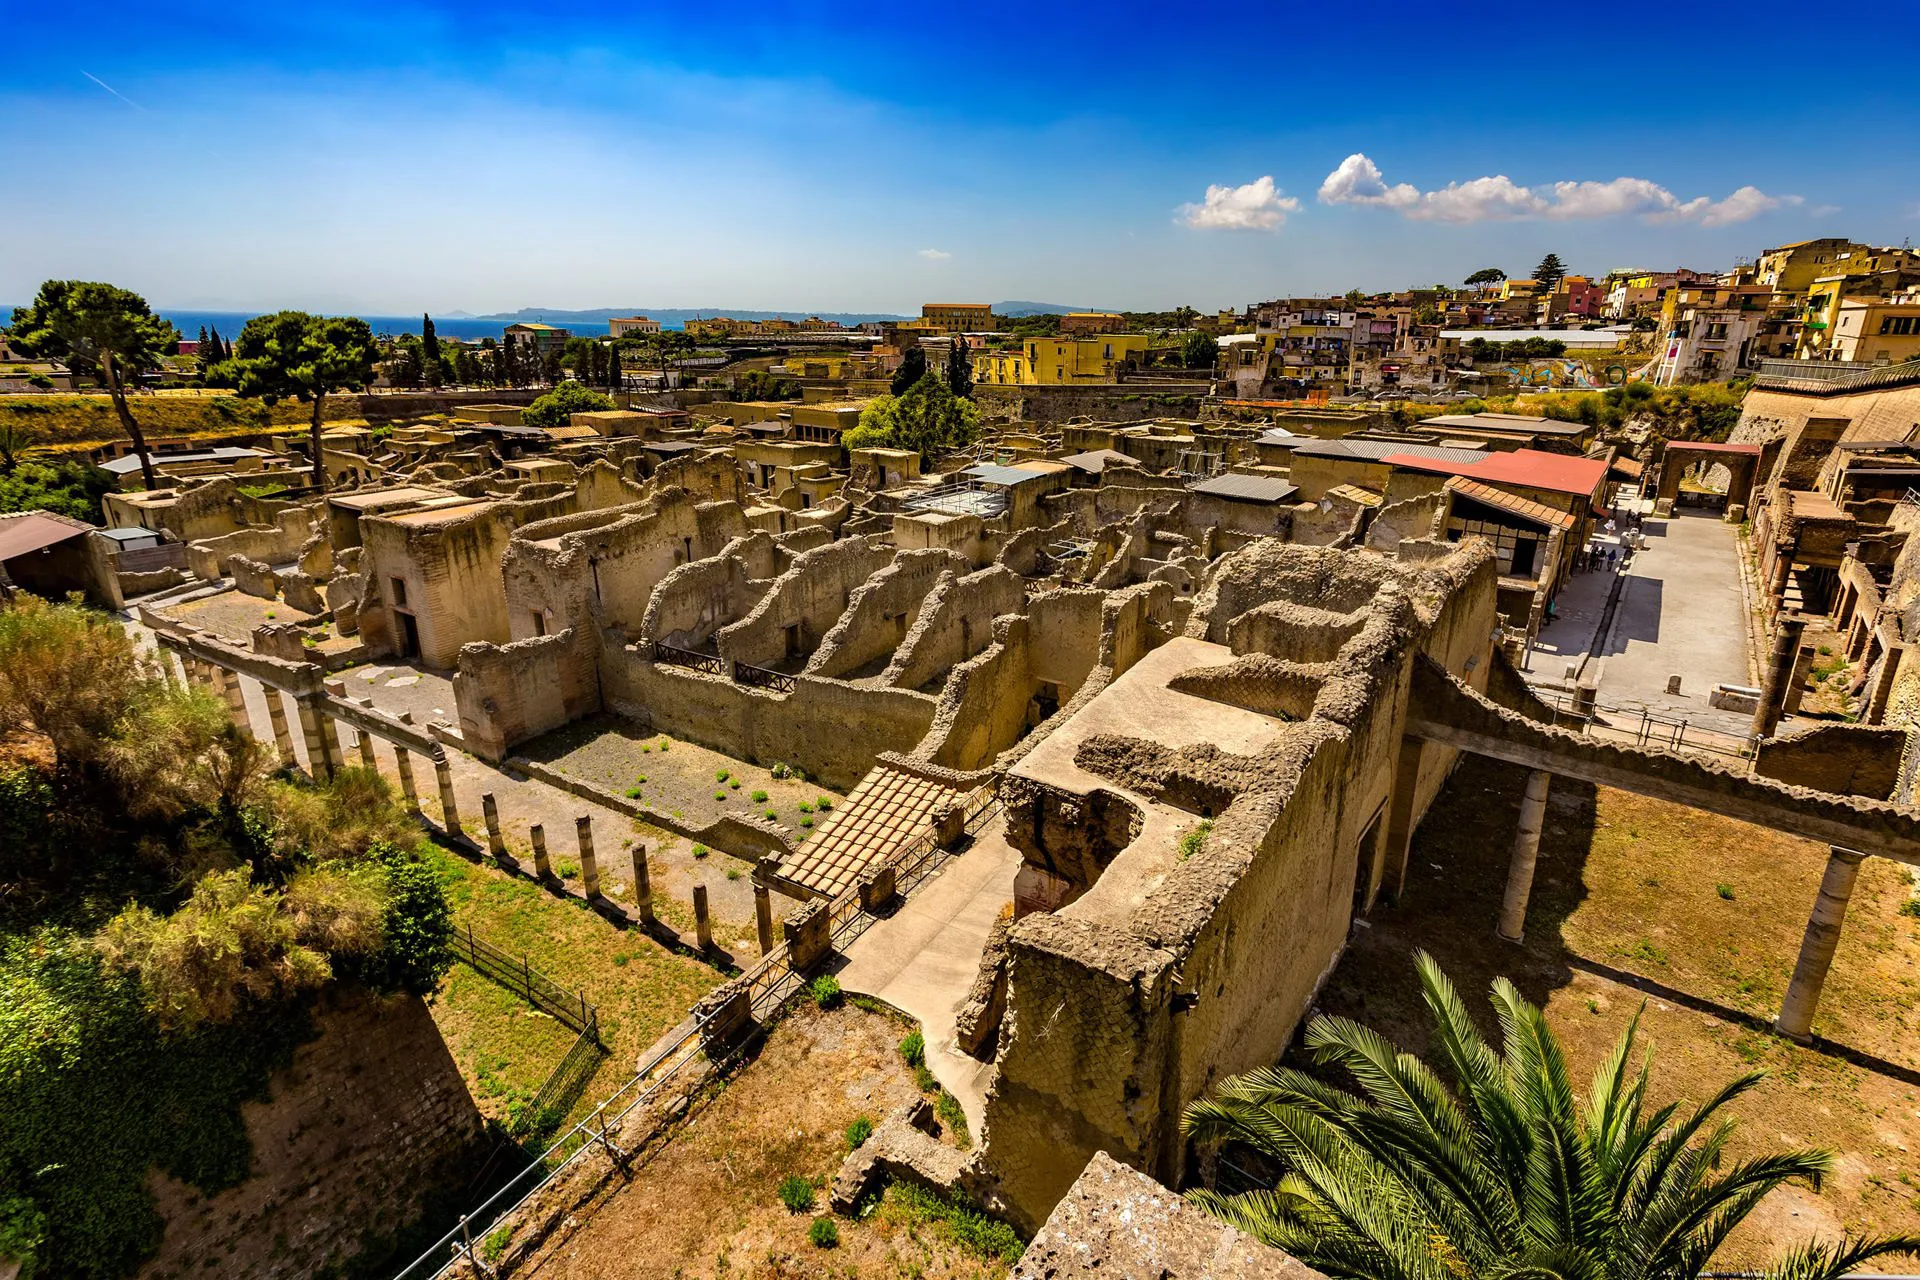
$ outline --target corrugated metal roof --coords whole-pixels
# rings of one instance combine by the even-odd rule
[[[1570,422],[1532,415],[1483,412],[1472,414],[1439,415],[1422,420],[1420,426],[1427,428],[1447,427],[1511,433],[1526,432],[1537,434],[1575,436],[1596,431],[1598,427],[1577,422]]]
[[[262,450],[236,446],[219,446],[210,449],[166,454],[149,454],[156,469],[171,463],[228,460],[267,456]],[[140,470],[139,456],[131,453],[99,464],[100,469],[116,475],[129,475]]]
[[[91,532],[92,526],[63,516],[46,512],[29,512],[0,517],[0,561],[43,549]]]
[[[1304,441],[1293,448],[1295,456],[1357,459],[1381,461],[1393,455],[1406,455],[1450,462],[1476,462],[1490,456],[1490,451],[1447,446],[1411,444],[1385,441],[1343,439],[1323,441]]]
[[[1228,499],[1269,503],[1281,502],[1298,492],[1298,486],[1275,477],[1228,473],[1192,483],[1188,487],[1189,491]]]
[[[1562,512],[1482,483],[1460,477],[1455,477],[1447,481],[1445,487],[1458,495],[1544,527],[1571,530],[1577,522],[1573,513]]]
[[[1046,478],[1046,473],[1024,470],[1016,467],[991,464],[977,464],[963,470],[962,474],[986,484],[1004,487],[1012,487]]]
[[[1106,466],[1116,464],[1139,465],[1131,456],[1111,449],[1096,449],[1058,459],[1062,463],[1088,473],[1097,475],[1102,473]]]

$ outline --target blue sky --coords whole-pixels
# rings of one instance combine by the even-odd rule
[[[79,22],[55,5],[17,8],[0,74],[9,174],[0,187],[0,301],[24,301],[46,276],[112,279],[172,308],[303,307],[376,313],[629,305],[908,311],[923,301],[1027,299],[1113,307],[1237,306],[1272,296],[1454,280],[1483,265],[1522,274],[1548,249],[1587,273],[1624,265],[1721,267],[1777,242],[1833,233],[1886,244],[1920,232],[1920,143],[1899,77],[1861,76],[1842,93],[1782,76],[1804,6],[1673,4],[1637,14],[1496,4],[1174,5],[525,4],[123,5],[108,1]]]

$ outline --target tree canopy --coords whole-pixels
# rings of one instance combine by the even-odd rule
[[[250,318],[232,345],[232,356],[215,370],[218,377],[244,397],[259,398],[271,405],[284,398],[313,403],[310,426],[313,484],[322,491],[328,486],[321,440],[325,396],[333,392],[364,389],[370,382],[379,352],[368,323],[356,317],[327,317],[291,310]]]
[[[1550,292],[1567,274],[1567,270],[1561,259],[1555,253],[1548,253],[1535,269],[1533,277],[1542,292]]]
[[[1498,283],[1507,279],[1506,273],[1497,267],[1488,267],[1477,270],[1465,277],[1464,284],[1471,286],[1477,286]]]
[[[917,346],[910,349],[904,354],[901,364],[893,376],[890,387],[891,394],[896,397],[903,395],[920,380],[927,370],[927,362],[925,352]]]
[[[1182,359],[1184,367],[1191,369],[1202,368],[1212,371],[1218,359],[1219,344],[1212,336],[1201,332],[1193,332],[1187,336],[1182,345]]]
[[[980,412],[971,401],[955,396],[944,380],[928,371],[901,395],[880,396],[863,410],[858,425],[844,434],[842,443],[849,449],[888,448],[917,451],[925,462],[972,443],[980,429]]]
[[[1762,1077],[1739,1076],[1684,1113],[1677,1104],[1649,1107],[1649,1067],[1633,1071],[1638,1015],[1595,1075],[1584,1099],[1576,1095],[1564,1053],[1543,1014],[1502,977],[1491,990],[1503,1042],[1497,1049],[1483,1039],[1454,988],[1429,955],[1416,958],[1421,988],[1451,1085],[1425,1063],[1350,1019],[1318,1017],[1308,1026],[1307,1046],[1322,1062],[1340,1068],[1360,1086],[1353,1092],[1292,1068],[1263,1069],[1228,1081],[1216,1098],[1189,1107],[1185,1128],[1201,1141],[1245,1143],[1286,1171],[1272,1187],[1237,1194],[1197,1191],[1193,1198],[1224,1219],[1338,1280],[1449,1280],[1453,1277],[1527,1277],[1531,1280],[1695,1280],[1721,1244],[1770,1191],[1789,1181],[1816,1183],[1833,1163],[1829,1152],[1796,1148],[1723,1164],[1733,1124],[1721,1112]],[[1832,1280],[1874,1256],[1920,1250],[1920,1237],[1812,1243],[1786,1255],[1766,1274],[1785,1280]]]
[[[522,414],[522,421],[529,426],[551,427],[566,425],[573,413],[607,411],[615,408],[614,402],[608,397],[578,382],[569,381],[562,383],[553,390],[537,398]]]
[[[24,354],[64,361],[76,374],[97,378],[108,390],[119,418],[141,462],[146,488],[158,487],[144,436],[126,401],[125,389],[140,375],[161,368],[165,356],[177,350],[181,337],[173,324],[153,314],[146,300],[137,294],[107,283],[67,280],[44,281],[33,303],[13,313],[9,341]]]

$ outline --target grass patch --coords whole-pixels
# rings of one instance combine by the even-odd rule
[[[868,1117],[863,1115],[858,1117],[847,1126],[844,1134],[848,1150],[852,1151],[864,1144],[871,1136],[874,1130],[874,1122]]]
[[[883,1210],[903,1225],[926,1227],[983,1260],[1016,1263],[1026,1245],[1011,1226],[988,1217],[976,1208],[954,1197],[941,1195],[912,1183],[895,1182],[885,1191]]]
[[[962,1150],[970,1150],[972,1143],[968,1123],[963,1110],[955,1097],[942,1089],[935,1101],[934,1108],[935,1115],[954,1137],[956,1145]]]
[[[925,1065],[925,1043],[923,1033],[917,1029],[911,1032],[899,1042],[898,1048],[902,1058],[909,1067],[919,1067]]]
[[[1178,848],[1183,861],[1192,857],[1204,848],[1213,826],[1212,819],[1203,819],[1192,829],[1181,836],[1178,842]]]
[[[536,885],[434,848],[427,854],[444,886],[456,922],[570,988],[580,990],[598,1007],[602,1034],[611,1053],[601,1074],[585,1088],[575,1114],[555,1120],[575,1121],[607,1090],[611,1076],[628,1071],[641,1052],[677,1021],[712,984],[711,971],[696,961],[675,955],[641,936],[618,932],[594,915]],[[571,1047],[576,1033],[465,966],[456,965],[434,1000],[434,1016],[457,1062],[489,1113],[508,1120]],[[577,865],[558,869],[578,875]]]
[[[815,1247],[825,1249],[836,1248],[839,1244],[839,1234],[837,1226],[831,1218],[822,1217],[815,1220],[810,1226],[808,1232],[808,1239]]]

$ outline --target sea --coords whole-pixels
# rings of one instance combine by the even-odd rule
[[[159,314],[173,323],[187,341],[196,339],[201,327],[217,328],[222,337],[230,340],[238,334],[253,312],[180,311],[161,308]],[[475,339],[489,337],[499,340],[510,320],[447,318],[434,316],[436,335],[445,338]],[[415,314],[408,316],[367,315],[363,317],[375,333],[395,336],[421,333],[422,316]],[[604,336],[609,332],[606,322],[582,322],[554,321],[579,336]],[[0,316],[10,309],[0,306]],[[663,324],[668,328],[677,328],[679,324]]]

